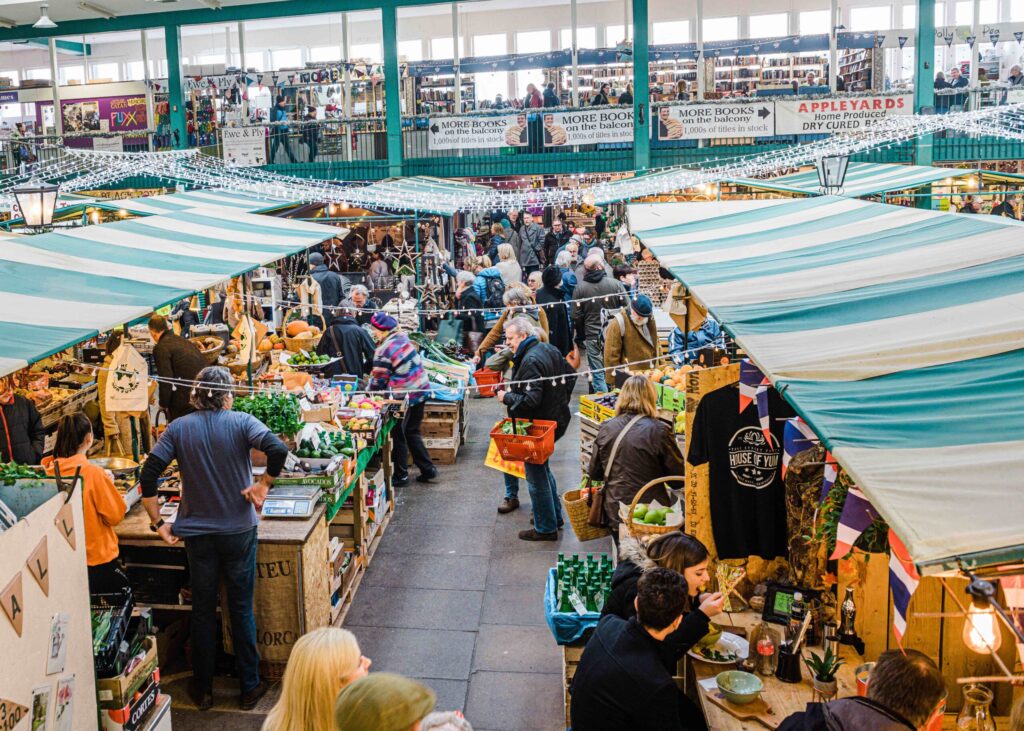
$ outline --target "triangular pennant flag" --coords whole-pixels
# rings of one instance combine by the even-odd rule
[[[743,412],[751,402],[756,400],[757,406],[759,423],[764,434],[770,444],[772,440],[770,429],[770,418],[768,412],[768,390],[770,386],[770,380],[749,359],[745,359],[740,362],[739,401],[739,413]]]
[[[65,538],[73,550],[77,550],[76,544],[75,527],[73,511],[70,503],[65,503],[58,512],[55,518],[54,522],[62,536]]]
[[[1004,577],[1000,579],[1007,609],[1012,611],[1008,611],[1009,616],[1016,626],[1019,633],[1024,633],[1024,575],[1015,575],[1017,576]],[[1024,644],[1017,640],[1018,655],[1024,660]]]
[[[0,719],[6,719],[10,726],[4,726],[7,728],[13,728],[17,726],[23,718],[28,718],[29,708],[21,705],[11,700],[0,698]],[[35,720],[32,725],[37,728]],[[42,725],[45,726],[45,720]]]
[[[786,421],[784,429],[781,474],[784,479],[788,469],[788,465],[795,455],[818,443],[818,439],[808,424],[801,417],[795,417]]]
[[[988,35],[990,41],[994,48],[998,43],[1000,35],[1000,31],[997,27],[989,30]]]
[[[947,46],[951,46],[953,41],[954,37],[952,33],[948,33],[945,37],[944,39],[946,43]]]
[[[909,39],[909,37],[905,36],[899,36],[898,39],[899,48],[902,49],[904,48]]]
[[[881,48],[884,43],[885,39],[885,35],[878,34],[880,35],[876,35],[875,43],[877,48]]]
[[[829,560],[837,560],[848,555],[859,537],[878,516],[876,511],[857,486],[851,486],[845,500],[838,524],[835,549]]]
[[[19,637],[22,635],[24,612],[22,574],[20,569],[0,593],[0,607],[11,623]]]
[[[892,593],[894,609],[893,620],[893,628],[898,644],[902,645],[902,639],[906,630],[908,609],[910,600],[920,581],[920,577],[905,547],[894,531],[890,528],[888,535],[890,551],[889,569],[890,587]]]
[[[30,554],[26,563],[28,569],[43,591],[44,595],[48,596],[49,592],[48,542],[45,534],[31,554]]]
[[[1024,39],[1024,31],[1014,31],[1013,35],[1018,44],[1022,44],[1022,39]]]
[[[966,37],[966,41],[969,47],[969,48],[973,49],[976,40],[976,36],[971,35],[973,36],[970,36]]]
[[[825,463],[823,473],[822,486],[819,501],[819,506],[825,500],[834,485],[838,475],[838,465],[835,461],[830,451],[826,450],[824,459]]]

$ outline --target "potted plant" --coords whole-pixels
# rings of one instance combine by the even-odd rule
[[[837,693],[838,689],[836,677],[839,668],[846,662],[828,648],[822,656],[811,651],[810,658],[804,658],[805,663],[812,675],[812,681],[815,692],[825,700],[833,698]]]

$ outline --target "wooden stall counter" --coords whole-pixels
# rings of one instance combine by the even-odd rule
[[[324,522],[323,515],[327,505],[320,503],[308,519],[261,519],[258,526],[258,541],[265,542],[300,544],[306,542],[317,525]],[[147,544],[166,545],[158,535],[150,530],[150,519],[141,503],[137,503],[130,509],[121,523],[114,528],[121,544]],[[184,548],[183,543],[179,542],[178,546]]]

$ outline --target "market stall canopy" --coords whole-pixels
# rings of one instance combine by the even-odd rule
[[[154,310],[230,278],[348,232],[337,227],[222,210],[196,209],[94,226],[66,229],[35,236],[9,236],[0,247],[0,375],[7,374],[104,331],[149,314]]]
[[[850,162],[841,195],[845,197],[867,197],[899,190],[909,190],[942,180],[962,178],[976,175],[977,171],[972,169],[958,169],[937,167],[863,162]],[[818,195],[820,191],[818,176],[815,169],[769,179],[742,178],[730,182],[756,189],[811,195]]]
[[[355,204],[369,208],[381,208],[391,210],[413,211],[438,215],[450,216],[462,211],[489,207],[495,192],[491,187],[426,176],[391,179],[360,188],[352,188],[347,194]]]
[[[979,565],[1024,559],[1024,410],[1018,407],[1024,400],[1024,227],[1000,217],[957,215],[835,197],[794,199],[629,205],[630,230],[703,302],[815,431],[905,543],[915,563],[931,573],[955,567],[958,559]]]
[[[90,205],[108,210],[123,210],[136,215],[154,215],[203,208],[223,209],[240,213],[264,213],[288,207],[295,204],[293,202],[264,198],[241,192],[216,189],[196,190],[166,195],[142,197],[124,200],[104,199],[94,199]]]

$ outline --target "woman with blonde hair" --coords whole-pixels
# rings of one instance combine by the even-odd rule
[[[515,256],[515,251],[512,245],[507,243],[503,243],[497,247],[498,261],[494,268],[498,270],[506,287],[516,284],[522,283],[522,269]]]
[[[635,375],[627,379],[620,392],[616,407],[616,416],[602,424],[596,437],[588,473],[590,479],[604,483],[605,516],[613,537],[617,541],[620,503],[629,504],[642,486],[658,478],[683,475],[685,463],[671,427],[657,418],[657,394],[653,385],[645,376]],[[668,497],[660,487],[645,493],[645,499],[656,499],[663,504],[668,504]]]
[[[334,709],[336,697],[343,688],[368,674],[371,661],[362,655],[355,636],[347,630],[331,627],[322,627],[303,635],[293,647],[283,679],[281,697],[263,722],[262,731],[335,731]]]

